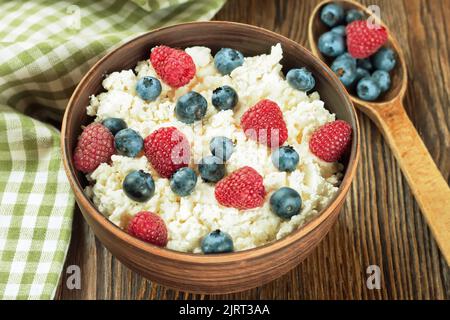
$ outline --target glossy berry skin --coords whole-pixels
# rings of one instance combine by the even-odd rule
[[[370,72],[365,69],[358,67],[357,66],[356,73],[356,77],[355,81],[359,81],[361,79],[365,77],[370,77]]]
[[[233,152],[234,146],[232,140],[226,137],[220,136],[212,138],[209,146],[212,154],[217,157],[223,160],[223,161],[227,161],[231,156]]]
[[[150,57],[150,61],[157,74],[165,83],[174,88],[178,88],[188,84],[195,75],[196,69],[194,62],[191,56],[182,50],[171,48],[163,45],[152,48]]]
[[[289,146],[283,146],[273,151],[271,158],[272,162],[276,168],[280,171],[291,172],[295,170],[299,162],[299,156],[293,147]]]
[[[356,89],[358,97],[366,101],[372,101],[377,100],[381,93],[381,90],[376,81],[371,77],[365,77],[358,82]]]
[[[379,70],[383,70],[388,72],[395,68],[396,62],[395,54],[393,50],[389,48],[381,48],[373,57],[372,59],[375,69]]]
[[[153,101],[157,99],[161,93],[162,88],[159,80],[153,77],[149,76],[144,76],[146,77],[141,78],[137,81],[135,89],[138,96],[142,99],[148,101]]]
[[[108,118],[104,120],[103,119],[102,124],[114,135],[121,130],[128,128],[126,123],[123,119],[117,118]]]
[[[190,91],[179,98],[176,104],[175,109],[175,114],[177,119],[182,122],[187,124],[191,124],[202,119],[205,115],[207,110],[207,100],[200,94],[194,91]]]
[[[321,11],[320,16],[321,21],[329,27],[333,27],[340,23],[344,18],[344,10],[342,6],[338,4],[332,3],[330,3],[323,7]]]
[[[232,252],[234,248],[233,241],[231,237],[228,233],[223,232],[219,230],[216,230],[211,232],[204,237],[201,242],[201,248],[203,253],[207,254]]]
[[[315,130],[310,139],[309,144],[309,148],[312,153],[320,159],[326,162],[335,162],[340,160],[347,152],[350,149],[352,137],[352,128],[348,123],[342,120],[337,120],[332,122],[327,123]]]
[[[144,139],[144,153],[154,169],[162,178],[169,178],[180,168],[188,166],[190,159],[190,144],[184,134],[174,127],[164,127],[156,130]]]
[[[228,48],[222,48],[215,54],[214,59],[214,63],[217,70],[223,75],[228,75],[236,68],[243,65],[244,61],[244,55],[239,51],[234,49]]]
[[[346,33],[346,27],[344,25],[341,25],[333,27],[330,31],[339,35],[343,37],[345,37]]]
[[[334,32],[328,31],[323,34],[319,37],[318,44],[319,51],[323,54],[330,57],[336,57],[344,53],[346,48],[344,38],[340,35]]]
[[[135,157],[139,155],[143,148],[143,139],[138,132],[130,128],[127,128],[120,131],[115,135],[114,139],[115,147],[120,154],[126,156],[131,157]]]
[[[206,182],[216,182],[220,180],[224,177],[226,172],[225,167],[223,160],[215,156],[207,156],[202,158],[198,166],[199,172],[202,179]]]
[[[343,84],[347,87],[351,86],[354,82],[357,76],[356,69],[356,63],[355,59],[347,58],[344,56],[340,56],[332,63],[331,68],[335,73]]]
[[[292,69],[287,73],[286,78],[287,81],[290,86],[295,89],[298,90],[302,91],[307,92],[313,89],[315,85],[315,80],[311,72],[305,68],[303,67],[304,68],[296,69]]]
[[[102,163],[106,163],[110,161],[111,157],[115,152],[114,143],[114,137],[110,131],[106,127],[99,123],[92,123],[85,128],[79,138],[74,153],[73,159],[75,168],[80,171],[85,173],[89,173],[93,171]]]
[[[235,171],[217,183],[215,189],[215,197],[219,204],[228,207],[232,207],[241,210],[245,210],[260,207],[263,205],[266,192],[265,189],[262,176],[253,168],[246,166]]]
[[[220,111],[221,110],[227,110],[234,109],[238,101],[238,94],[232,87],[225,85],[214,90],[212,96],[212,103],[215,108]]]
[[[250,139],[255,140],[262,144],[265,144],[270,147],[277,147],[285,143],[288,137],[288,131],[280,108],[276,103],[268,99],[265,99],[258,102],[257,104],[250,108],[242,115],[240,123],[245,135]]]
[[[372,74],[372,78],[378,85],[381,91],[381,93],[383,93],[389,90],[391,86],[391,80],[389,72],[382,70],[377,70]]]
[[[131,199],[138,202],[145,202],[149,200],[154,194],[155,190],[155,185],[152,176],[142,170],[137,170],[129,173],[125,178],[123,182],[123,190],[126,195]]]
[[[302,201],[301,197],[297,191],[291,188],[287,187],[282,187],[272,194],[270,198],[270,208],[273,213],[280,217],[284,219],[288,219],[295,215],[301,213]]]
[[[384,27],[372,28],[366,20],[356,20],[347,25],[346,30],[347,35],[346,39],[348,52],[355,58],[363,59],[369,57],[378,51],[381,47],[387,40],[388,36],[387,31]]]
[[[347,11],[345,15],[345,22],[348,24],[354,21],[359,20],[363,20],[364,18],[364,14],[359,10],[355,9],[351,9]]]
[[[170,182],[170,186],[172,191],[176,194],[180,196],[187,196],[192,193],[196,185],[197,181],[197,176],[194,170],[188,167],[184,167],[176,171],[173,175]]]
[[[160,247],[166,247],[168,240],[168,235],[167,228],[163,219],[154,213],[147,211],[143,211],[136,214],[130,222],[127,227],[127,232],[131,235],[144,241]]]

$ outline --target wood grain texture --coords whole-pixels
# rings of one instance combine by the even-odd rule
[[[365,115],[359,114],[362,135],[361,148],[362,157],[358,173],[338,221],[321,244],[300,266],[284,276],[262,287],[235,294],[215,296],[197,295],[170,290],[148,281],[124,267],[96,240],[79,213],[75,217],[73,238],[66,265],[80,265],[82,272],[81,290],[67,290],[64,278],[56,298],[69,299],[97,298],[102,299],[213,299],[217,298],[254,299],[450,299],[450,270],[443,259],[405,180],[389,148],[374,124]],[[378,4],[381,9],[382,18],[394,33],[403,49],[407,63],[409,83],[404,103],[408,113],[441,172],[448,183],[450,175],[450,116],[449,112],[450,100],[450,48],[449,43],[450,25],[446,17],[450,16],[450,0],[366,0],[364,4]],[[319,1],[278,0],[229,0],[215,18],[253,24],[278,32],[305,45],[307,44],[307,24],[310,12]],[[382,273],[381,290],[370,290],[366,288],[366,267],[374,264],[380,266]]]

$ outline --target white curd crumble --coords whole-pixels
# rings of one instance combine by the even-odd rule
[[[202,157],[210,154],[209,143],[214,136],[225,136],[235,141],[235,150],[225,165],[228,173],[245,166],[251,166],[263,176],[267,194],[263,207],[249,210],[239,210],[222,206],[214,198],[214,184],[203,182],[200,177],[192,194],[181,198],[171,191],[168,179],[160,178],[152,168],[145,156],[135,159],[117,155],[113,155],[111,164],[102,163],[93,173],[86,175],[93,185],[86,188],[86,192],[100,212],[120,227],[125,227],[130,218],[140,211],[147,210],[160,215],[166,223],[169,239],[167,248],[179,251],[201,253],[200,240],[209,232],[219,229],[230,234],[236,251],[253,248],[284,237],[313,217],[326,206],[337,192],[342,175],[343,166],[338,163],[325,163],[309,152],[308,142],[313,131],[324,124],[335,120],[335,116],[326,109],[317,92],[308,95],[289,86],[281,71],[282,47],[278,44],[273,46],[270,53],[246,58],[243,65],[237,68],[228,76],[222,76],[215,68],[210,49],[205,47],[192,47],[185,50],[193,59],[196,65],[196,75],[189,84],[178,89],[173,89],[162,82],[162,93],[155,101],[147,102],[137,96],[134,88],[138,79],[144,76],[158,77],[148,60],[139,62],[134,70],[125,70],[110,74],[102,83],[106,91],[91,97],[87,112],[98,122],[110,117],[123,118],[129,127],[139,132],[144,138],[159,127],[174,126],[184,133],[191,145],[191,167],[197,170],[196,165]],[[301,158],[296,170],[290,173],[278,171],[270,159],[271,151],[268,147],[246,138],[239,124],[241,115],[249,108],[261,100],[266,98],[275,101],[282,110],[289,134],[286,144],[293,146]],[[191,90],[197,91],[208,100],[207,114],[203,120],[190,125],[182,123],[175,118],[174,109],[177,98]],[[300,193],[303,203],[301,213],[288,220],[283,220],[270,211],[269,198],[274,191],[283,186],[291,187]],[[123,179],[131,171],[140,169],[150,172],[155,182],[155,194],[149,201],[142,203],[131,200],[122,190]],[[237,91],[240,100],[234,110],[218,112],[211,103],[212,90],[224,85],[229,85]]]

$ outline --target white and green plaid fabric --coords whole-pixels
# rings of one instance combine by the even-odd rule
[[[161,26],[189,21],[210,19],[220,8],[226,0],[116,0],[48,1],[0,0],[0,213],[0,299],[53,299],[59,281],[70,240],[74,199],[62,166],[59,148],[59,132],[45,121],[57,126],[61,119],[69,97],[80,79],[93,64],[111,48],[139,34]]]

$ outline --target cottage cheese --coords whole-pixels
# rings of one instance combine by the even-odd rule
[[[244,64],[227,76],[223,76],[215,69],[210,49],[205,47],[192,47],[185,50],[193,59],[197,70],[196,75],[187,86],[174,90],[162,82],[162,92],[155,102],[146,102],[138,97],[134,89],[137,79],[146,75],[157,76],[149,61],[140,61],[134,70],[126,70],[112,73],[103,81],[104,93],[91,97],[86,113],[95,117],[95,121],[101,121],[109,117],[119,117],[144,137],[160,127],[175,126],[185,134],[191,145],[193,169],[203,156],[209,155],[209,141],[216,136],[227,136],[237,143],[234,152],[226,164],[227,171],[231,172],[247,165],[252,167],[263,176],[267,195],[263,207],[244,211],[219,205],[214,196],[214,185],[199,180],[193,193],[186,197],[179,197],[171,191],[168,179],[158,178],[145,156],[134,159],[117,155],[113,156],[111,164],[104,163],[86,177],[93,183],[86,191],[99,211],[120,227],[124,228],[133,215],[142,210],[148,210],[159,214],[167,224],[169,240],[167,247],[174,250],[198,253],[202,237],[212,230],[221,229],[232,236],[236,250],[250,249],[284,237],[316,215],[328,204],[337,191],[342,175],[342,165],[338,163],[326,163],[311,154],[307,145],[313,130],[326,123],[335,120],[335,116],[327,110],[316,91],[310,95],[291,88],[285,80],[281,71],[282,47],[278,44],[271,48],[271,53],[245,58]],[[280,172],[274,167],[270,159],[271,151],[266,146],[247,139],[239,125],[240,116],[250,107],[265,97],[274,101],[282,108],[289,135],[287,144],[292,145],[300,155],[300,161],[296,170],[290,173]],[[210,104],[204,120],[189,126],[176,120],[174,113],[175,103],[180,96],[193,89],[204,96],[210,103],[213,89],[226,84],[231,86],[238,92],[239,101],[234,111],[218,111]],[[288,220],[283,220],[270,211],[268,200],[273,192],[284,185],[299,191],[304,204],[301,213]],[[130,171],[139,169],[152,173],[156,187],[155,195],[145,203],[136,202],[128,198],[122,190],[122,181]]]

